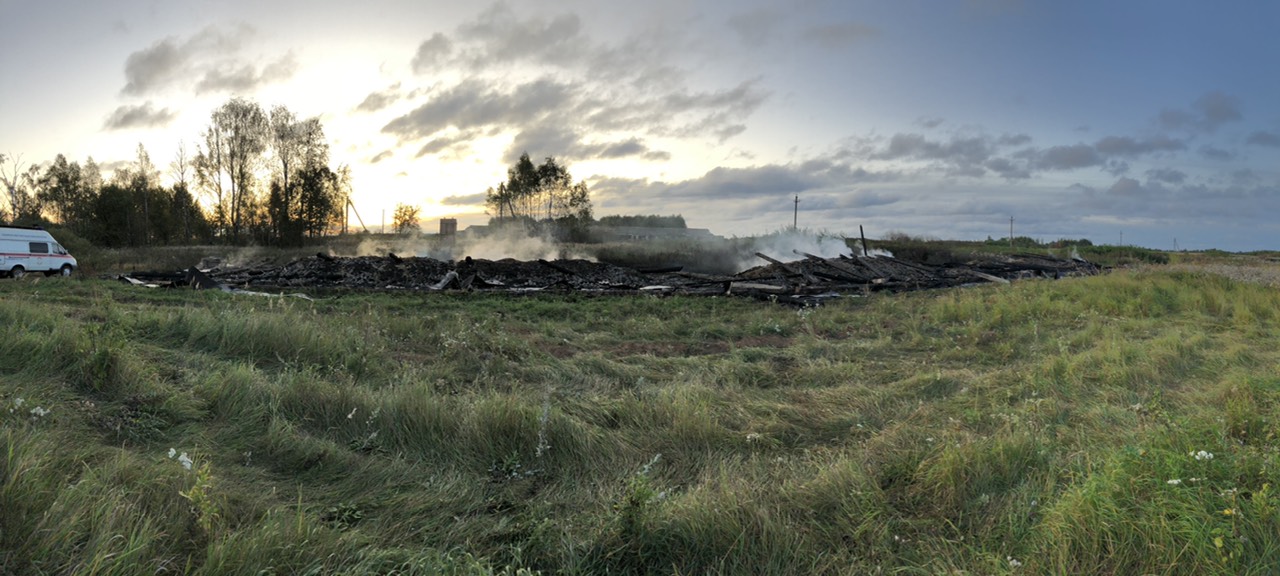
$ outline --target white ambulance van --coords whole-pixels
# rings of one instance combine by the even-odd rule
[[[42,272],[47,276],[58,275],[69,276],[77,266],[77,261],[44,229],[0,225],[0,275],[5,275],[15,278],[22,278],[26,273]]]

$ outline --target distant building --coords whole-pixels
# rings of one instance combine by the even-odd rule
[[[439,234],[442,236],[453,236],[457,234],[457,220],[454,218],[441,218],[439,225]]]
[[[705,240],[718,238],[707,229],[629,226],[608,227],[604,226],[597,226],[592,228],[592,235],[603,242],[614,241],[653,240],[672,239],[686,239]]]

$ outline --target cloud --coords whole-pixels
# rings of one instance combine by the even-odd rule
[[[1203,124],[1207,130],[1211,131],[1228,122],[1241,120],[1243,116],[1239,110],[1239,104],[1238,99],[1220,92],[1210,92],[1200,98],[1193,104],[1193,108],[1200,113]]]
[[[890,204],[898,198],[858,187],[895,180],[897,175],[890,172],[871,172],[828,157],[811,159],[800,163],[770,164],[746,167],[717,167],[696,178],[675,182],[606,178],[593,178],[592,191],[606,205],[616,206],[629,202],[628,198],[653,203],[681,202],[696,205],[712,202],[741,202],[765,199],[775,200],[800,195],[803,199],[815,196],[830,197],[841,206],[868,206]]]
[[[1244,117],[1240,110],[1238,99],[1219,91],[1213,91],[1205,94],[1192,103],[1190,110],[1168,109],[1161,111],[1157,117],[1157,122],[1163,129],[1211,133],[1224,124],[1240,120]]]
[[[447,60],[453,51],[453,42],[441,33],[437,32],[420,44],[411,64],[412,70],[416,73],[421,73],[436,69]]]
[[[986,161],[993,153],[992,143],[988,137],[953,137],[946,141],[933,141],[919,134],[898,133],[891,137],[887,148],[878,155],[878,159],[939,160],[948,161],[960,165],[976,165]]]
[[[392,120],[382,128],[382,132],[407,140],[424,138],[450,127],[463,130],[494,125],[520,125],[543,118],[551,112],[571,107],[576,96],[570,86],[550,79],[542,79],[505,90],[477,79],[471,79],[433,94],[429,101],[406,114]]]
[[[384,90],[371,93],[356,107],[356,110],[362,112],[375,112],[383,109],[400,100],[402,96],[399,91],[400,83],[398,83]]]
[[[381,132],[396,137],[400,145],[415,145],[421,154],[451,150],[438,139],[449,130],[478,137],[513,136],[508,155],[536,149],[561,158],[635,158],[654,161],[670,159],[670,152],[652,149],[645,143],[653,139],[711,139],[721,143],[746,131],[746,121],[768,98],[759,78],[741,80],[735,85],[694,90],[686,80],[686,72],[673,64],[683,40],[659,31],[601,42],[592,38],[576,14],[520,16],[507,4],[496,4],[450,33],[435,33],[420,44],[412,62],[415,71],[444,67],[460,72],[461,78],[407,96],[415,108],[386,122]],[[396,95],[380,91],[369,95],[358,109],[370,111],[385,108]]]
[[[297,69],[297,61],[291,52],[259,68],[254,59],[240,57],[240,52],[255,35],[254,29],[245,23],[230,27],[209,26],[187,39],[168,37],[129,55],[125,63],[125,85],[120,92],[127,96],[140,96],[152,94],[174,87],[182,88],[194,85],[197,92],[228,90],[233,91],[249,90],[262,84],[290,78]]]
[[[1103,160],[1099,155],[1094,147],[1086,144],[1053,146],[1041,152],[1037,160],[1037,167],[1046,170],[1068,170],[1096,166],[1102,164]]]
[[[1027,179],[1031,177],[1031,172],[1025,163],[1016,162],[1008,158],[994,158],[987,161],[984,165],[985,168],[1007,179]]]
[[[262,85],[290,78],[297,69],[297,62],[293,54],[289,53],[277,60],[268,64],[259,70],[257,66],[251,63],[223,62],[212,66],[196,84],[196,93],[221,92],[246,93]]]
[[[467,195],[456,195],[448,196],[440,200],[440,204],[448,206],[464,206],[483,205],[486,200],[486,192]]]
[[[1234,159],[1236,155],[1230,151],[1210,145],[1204,145],[1200,147],[1198,151],[1202,157],[1212,160],[1223,161]]]
[[[423,156],[445,152],[450,152],[452,156],[457,157],[464,150],[468,149],[470,140],[477,136],[478,132],[474,130],[467,130],[441,135],[423,144],[416,153],[415,158],[419,158]]]
[[[1101,139],[1094,144],[1095,150],[1103,156],[1117,156],[1130,158],[1157,152],[1170,152],[1184,150],[1186,146],[1184,142],[1163,136],[1159,136],[1140,140],[1126,136],[1120,137],[1112,136]]]
[[[123,105],[116,108],[108,117],[104,123],[104,130],[119,130],[137,128],[149,128],[165,126],[176,117],[177,113],[167,108],[155,109],[150,100],[140,105]]]
[[[1169,184],[1183,184],[1188,176],[1183,172],[1175,169],[1167,168],[1146,170],[1146,175],[1150,180]]]
[[[945,121],[943,118],[931,116],[921,116],[915,120],[915,124],[927,129],[932,129],[942,125]]]
[[[581,33],[582,27],[580,19],[574,14],[562,14],[549,19],[535,17],[521,20],[506,4],[499,3],[492,6],[472,22],[466,23],[459,27],[457,33],[459,40],[472,44],[474,48],[464,51],[465,56],[474,65],[481,66],[492,63],[539,62],[564,64],[582,59],[587,40]]]
[[[1280,147],[1280,135],[1273,132],[1263,131],[1253,131],[1248,137],[1246,141],[1248,144],[1267,147]]]
[[[550,125],[543,125],[524,130],[515,136],[504,157],[504,162],[512,163],[524,153],[529,152],[537,156],[554,156],[576,159],[613,159],[635,157],[655,161],[670,160],[670,152],[652,150],[641,138],[633,137],[618,141],[583,142],[584,135],[577,131],[560,126]]]
[[[368,164],[376,164],[386,159],[393,157],[393,153],[391,150],[387,150],[380,153],[369,159]]]

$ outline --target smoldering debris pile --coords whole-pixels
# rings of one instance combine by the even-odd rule
[[[872,291],[902,291],[952,287],[975,283],[1002,282],[1027,278],[1055,278],[1098,274],[1099,267],[1087,261],[1030,254],[1000,255],[975,255],[967,262],[935,266],[888,257],[841,256],[833,259],[797,252],[798,259],[783,261],[758,253],[763,265],[732,275],[706,275],[674,268],[643,270],[584,260],[488,260],[468,258],[454,262],[418,257],[379,256],[333,257],[321,254],[280,265],[264,264],[225,268],[215,261],[180,273],[139,273],[119,277],[129,282],[154,286],[188,286],[248,291],[318,289],[357,289],[421,291],[558,292],[572,291],[599,294],[648,293],[706,295],[741,295],[807,304],[842,294],[865,294]]]

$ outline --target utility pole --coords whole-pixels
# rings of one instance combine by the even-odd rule
[[[1123,231],[1120,231],[1120,246],[1124,246],[1123,235]]]
[[[798,204],[799,200],[798,193],[795,197],[794,201],[793,224],[793,230],[798,230]]]
[[[1010,226],[1009,241],[1009,245],[1011,249],[1014,247],[1014,217],[1010,215]]]

